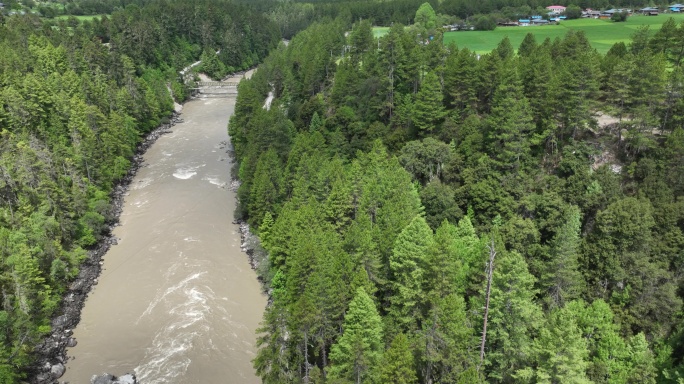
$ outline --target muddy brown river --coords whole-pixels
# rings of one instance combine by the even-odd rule
[[[240,245],[238,226],[232,223],[236,196],[229,188],[231,162],[226,151],[228,120],[234,109],[235,97],[198,99],[185,103],[181,116],[185,121],[173,127],[172,132],[161,137],[145,154],[145,163],[132,182],[118,226],[113,234],[121,240],[105,254],[102,275],[86,301],[80,323],[73,333],[79,344],[68,350],[69,359],[63,380],[75,384],[89,383],[92,375],[106,372],[117,375],[134,371],[142,384],[169,383],[258,383],[251,362],[255,355],[255,331],[261,321],[266,299]]]

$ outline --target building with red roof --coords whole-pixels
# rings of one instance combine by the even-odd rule
[[[565,12],[566,8],[565,6],[557,5],[552,5],[545,8],[551,12],[549,13],[557,14],[561,14]]]

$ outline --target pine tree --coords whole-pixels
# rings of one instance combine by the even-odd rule
[[[435,12],[429,2],[424,2],[419,8],[416,12],[414,19],[416,23],[420,25],[423,29],[428,31],[436,28],[436,16]]]
[[[509,36],[505,36],[499,43],[494,51],[500,57],[501,61],[505,61],[510,58],[514,57],[514,50],[508,37]]]
[[[633,66],[632,55],[628,55],[617,62],[605,84],[605,91],[607,96],[607,100],[616,108],[618,117],[621,122],[628,110],[630,100],[628,87],[629,83],[628,79]]]
[[[353,164],[354,184],[353,188],[354,210],[356,216],[364,215],[369,219],[365,223],[370,230],[373,247],[381,263],[380,275],[376,281],[388,282],[390,273],[390,259],[395,242],[399,234],[421,211],[419,196],[410,176],[401,166],[396,158],[390,158],[381,143],[377,141],[370,152],[357,158]],[[386,285],[378,287],[384,291],[383,294],[389,295],[391,288]]]
[[[534,286],[536,278],[528,272],[527,264],[519,253],[513,252],[500,251],[497,256],[493,274],[485,360],[487,376],[490,381],[497,383],[510,382],[517,371],[529,366],[534,356],[533,342],[534,336],[541,324],[542,316],[541,310],[534,300],[536,293]]]
[[[678,39],[677,23],[673,17],[671,17],[663,23],[661,27],[652,37],[649,42],[650,48],[656,53],[662,53],[668,58],[674,59],[677,53],[679,53],[681,43]]]
[[[415,371],[413,354],[411,352],[409,341],[405,334],[399,333],[394,338],[388,350],[384,353],[380,370],[379,383],[407,384],[414,384],[419,382]]]
[[[599,88],[600,71],[598,54],[594,51],[590,51],[572,45],[569,49],[571,56],[556,64],[556,72],[550,88],[557,120],[561,128],[555,132],[556,141],[561,142],[570,136],[575,137],[586,129],[591,120],[591,112],[598,94]]]
[[[528,33],[523,40],[520,45],[518,49],[518,55],[522,57],[530,57],[533,53],[537,47],[536,40],[533,33]]]
[[[491,113],[488,119],[491,152],[504,168],[520,169],[529,159],[531,145],[529,139],[530,134],[534,129],[532,118],[532,113],[529,103],[524,95],[518,76],[514,69],[509,68],[494,96]]]
[[[407,55],[404,54],[404,45],[402,41],[406,35],[404,28],[398,23],[393,23],[387,35],[381,38],[380,43],[381,49],[379,53],[378,62],[381,67],[381,72],[386,79],[387,89],[387,96],[386,105],[388,118],[392,119],[396,105],[398,101],[396,96],[398,87],[402,85],[402,79],[406,78],[406,69]],[[337,76],[335,82],[337,84]]]
[[[313,117],[312,115],[311,121],[309,125],[309,130],[310,132],[314,132],[319,130],[323,124],[322,120],[319,115],[318,112],[314,112]]]
[[[276,154],[275,150],[271,148],[260,157],[257,165],[249,201],[250,223],[259,225],[265,216],[266,212],[277,212],[281,203],[282,173],[282,165]]]
[[[571,206],[565,215],[564,224],[558,231],[551,244],[551,260],[547,263],[545,272],[542,278],[542,284],[548,291],[549,299],[552,306],[563,307],[566,302],[580,297],[583,290],[583,278],[579,270],[578,256],[581,239],[580,234],[581,227],[580,212],[577,207]]]
[[[655,145],[649,134],[653,128],[659,127],[657,112],[665,100],[666,68],[666,62],[663,54],[652,54],[648,49],[634,56],[633,64],[627,81],[628,85],[628,93],[629,109],[633,117],[633,122],[630,126],[626,139],[629,152],[635,155]]]
[[[642,383],[647,384],[652,384],[656,383],[657,374],[653,352],[649,348],[648,342],[642,332],[630,337],[627,350],[630,369],[630,374],[627,383],[632,384]]]
[[[262,243],[266,248],[269,238],[270,230],[274,224],[273,218],[270,212],[266,212],[262,221],[261,225],[259,229],[259,236]]]
[[[493,52],[486,55],[480,56],[480,58],[477,62],[478,68],[477,73],[478,77],[477,81],[478,111],[486,113],[490,111],[492,98],[501,80],[502,63],[499,55]]]
[[[294,358],[290,344],[290,338],[287,324],[289,317],[289,312],[286,307],[285,276],[279,269],[271,281],[272,295],[272,304],[266,309],[261,327],[257,331],[258,335],[257,342],[258,352],[253,362],[256,372],[265,384],[277,384],[290,381],[296,376]]]
[[[521,56],[519,67],[520,76],[523,86],[525,95],[528,99],[532,110],[534,120],[537,127],[534,140],[541,144],[546,139],[547,149],[556,150],[556,144],[551,140],[552,124],[551,122],[553,106],[551,96],[551,82],[554,72],[552,58],[548,48],[540,46],[527,56]]]
[[[433,72],[428,72],[424,78],[419,91],[416,96],[413,108],[413,122],[422,134],[433,132],[441,122],[445,115],[445,110],[442,103],[443,96],[438,76]]]
[[[549,383],[591,384],[591,382],[586,376],[588,352],[586,341],[569,311],[563,309],[554,311],[550,314],[545,327],[541,331],[535,343],[535,348],[537,356],[536,383]]]
[[[423,289],[426,271],[426,261],[434,246],[432,231],[423,217],[417,215],[405,229],[397,237],[390,261],[390,266],[392,281],[392,289],[393,293],[390,299],[391,306],[389,311],[395,324],[403,330],[413,330],[417,325],[416,320],[422,316],[421,311],[426,300]]]
[[[425,291],[429,294],[431,301],[435,298],[442,298],[453,292],[463,293],[465,288],[465,275],[464,260],[460,257],[459,252],[464,250],[459,249],[457,227],[444,220],[437,229],[434,236],[435,244],[427,259],[426,277],[424,287]]]
[[[366,52],[373,47],[374,40],[372,32],[372,28],[370,20],[364,20],[355,24],[349,37],[352,62],[356,65],[361,62],[362,56]]]
[[[475,366],[476,358],[474,331],[466,316],[466,306],[462,297],[453,293],[441,298],[433,298],[430,304],[430,308],[419,334],[420,340],[419,345],[423,347],[419,351],[421,369],[425,382],[444,383],[454,383],[465,374],[468,369]]]
[[[589,305],[580,299],[567,303],[565,308],[573,317],[584,338],[587,342],[590,362],[587,371],[589,379],[598,384],[607,383],[626,383],[630,373],[626,343],[619,334],[619,327],[614,321],[614,315],[608,304],[602,300],[596,300]]]
[[[365,274],[367,279],[372,285],[366,289],[369,293],[374,294],[378,286],[383,286],[387,283],[381,271],[382,264],[380,254],[377,248],[377,244],[373,241],[372,232],[372,224],[369,217],[364,215],[357,218],[350,226],[345,236],[346,248],[350,253],[357,268]]]
[[[360,384],[366,382],[373,382],[377,374],[383,351],[383,330],[382,321],[372,300],[363,288],[359,288],[354,298],[350,303],[344,322],[342,335],[337,342],[331,348],[330,357],[332,364],[329,370],[329,380],[344,379]]]
[[[473,112],[476,106],[477,100],[478,75],[477,70],[478,63],[477,56],[472,52],[466,48],[459,50],[454,48],[451,53],[447,58],[444,79],[445,84],[444,88],[447,98],[447,103],[456,109],[459,114],[462,110],[464,113]]]

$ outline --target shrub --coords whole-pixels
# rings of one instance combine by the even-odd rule
[[[480,16],[475,23],[475,29],[481,31],[490,31],[495,29],[496,27],[496,23],[492,17],[488,16]]]
[[[571,4],[566,8],[565,13],[564,13],[568,20],[569,19],[577,19],[581,17],[582,15],[582,11],[580,7],[576,5]]]
[[[616,12],[611,16],[611,20],[615,22],[624,22],[627,20],[628,14],[627,12]]]

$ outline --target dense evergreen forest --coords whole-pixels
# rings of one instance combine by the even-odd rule
[[[411,29],[395,23],[385,37],[373,39],[370,21],[357,21],[349,33],[344,19],[315,23],[271,54],[252,78],[240,84],[236,108],[229,127],[237,161],[235,173],[240,179],[238,217],[248,221],[261,240],[254,253],[271,298],[263,323],[255,366],[264,383],[684,383],[684,331],[681,318],[684,252],[684,50],[684,26],[670,21],[652,35],[647,29],[637,30],[630,44],[617,43],[605,56],[594,51],[582,33],[571,33],[559,40],[536,41],[531,34],[516,48],[505,38],[492,53],[484,55],[442,44],[438,31],[430,31],[430,20],[419,14]],[[276,97],[269,109],[263,105],[269,91]]]
[[[413,25],[415,13],[424,0],[402,0],[380,1],[348,0],[233,0],[264,15],[279,26],[282,36],[289,39],[312,22],[328,17],[333,19],[338,17],[348,23],[362,19],[371,20],[375,25],[388,26],[395,22]],[[613,7],[622,7],[634,9],[651,5],[666,7],[672,2],[661,0],[656,2],[645,0],[559,0],[483,0],[479,1],[463,0],[429,0],[430,4],[438,14],[443,15],[443,24],[450,24],[458,20],[468,20],[477,26],[477,20],[487,17],[493,20],[487,29],[495,28],[497,20],[515,20],[535,14],[543,15],[547,13],[546,6],[557,4],[598,10]],[[158,3],[158,0],[56,0],[49,2],[36,2],[32,0],[5,0],[5,8],[17,10],[23,9],[51,18],[63,15],[98,15],[109,14],[132,5],[142,7],[152,3]]]
[[[261,61],[280,39],[277,28],[262,16],[241,6],[218,0],[203,0],[190,2],[151,2],[143,7],[133,5],[108,17],[81,23],[75,20],[44,21],[32,15],[3,18],[0,27],[0,284],[1,294],[0,323],[0,383],[17,383],[31,360],[32,350],[40,338],[50,332],[50,319],[54,316],[69,281],[78,274],[80,264],[106,231],[112,220],[109,196],[117,182],[128,170],[137,145],[145,134],[167,120],[173,109],[173,100],[168,90],[172,88],[175,101],[184,101],[187,91],[179,78],[178,71],[199,58],[202,52],[216,52],[223,70],[248,68]]]

